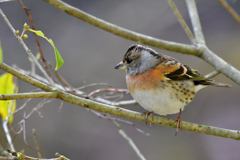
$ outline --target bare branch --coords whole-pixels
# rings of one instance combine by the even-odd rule
[[[55,156],[58,158],[52,158],[48,159],[42,158],[36,158],[28,156],[25,155],[24,151],[20,152],[17,153],[17,152],[9,150],[8,148],[7,151],[12,154],[12,156],[10,157],[5,158],[8,160],[15,160],[17,157],[17,159],[32,160],[70,160],[64,156],[59,154],[60,153],[56,153]],[[4,158],[6,157],[3,157],[3,160],[5,160]],[[0,158],[2,158],[1,156]]]
[[[8,123],[8,117],[7,120],[3,121],[3,125],[2,123],[3,129],[4,131],[9,145],[11,150],[15,151],[15,148],[12,142],[12,139],[7,125]]]
[[[36,148],[38,151],[38,156],[39,158],[43,158],[42,153],[41,154],[39,144],[37,138],[36,131],[34,128],[32,131],[33,133],[35,143],[36,147]]]
[[[196,5],[195,0],[186,0],[186,5],[187,3],[188,10],[192,24],[196,40],[197,40],[197,43],[204,44],[205,44],[205,41],[201,26],[199,17]]]
[[[59,0],[43,0],[45,1],[59,9],[66,13],[82,20],[97,27],[107,31],[111,33],[122,37],[128,39],[141,43],[153,46],[159,48],[171,51],[173,51],[185,54],[197,55],[197,51],[195,47],[190,45],[180,44],[182,43],[176,43],[159,39],[141,34],[136,32],[131,31],[126,29],[110,23],[98,18],[84,12],[72,6],[71,6],[64,2]]]
[[[2,123],[3,129],[5,133],[7,141],[11,149],[11,150],[15,151],[15,148],[12,142],[12,140],[8,127],[8,125],[7,125],[9,121],[10,116],[6,116],[8,117],[4,120],[3,121]],[[8,115],[11,115],[11,111],[13,106],[13,101],[11,101],[9,105],[8,103],[9,107],[7,107],[8,109]]]
[[[103,118],[107,119],[111,122],[118,128],[119,132],[119,133],[130,145],[136,153],[138,157],[142,160],[145,160],[145,158],[135,144],[132,140],[125,132],[117,121],[126,122],[124,123],[131,124],[133,127],[134,125],[130,122],[119,119],[114,118],[109,115],[104,113],[104,114],[98,112],[93,110],[90,110],[91,112],[95,114],[101,118]],[[138,131],[139,131],[139,129],[135,127]],[[145,132],[140,132],[143,133],[147,133]]]
[[[240,25],[240,17],[238,13],[228,4],[226,0],[218,0],[222,5],[231,15]]]
[[[10,73],[24,81],[42,89],[48,92],[52,90],[53,90],[58,93],[57,94],[57,98],[58,98],[66,102],[72,103],[89,109],[95,110],[106,113],[112,114],[117,116],[145,122],[145,116],[140,113],[128,110],[121,108],[108,105],[99,103],[91,100],[82,98],[60,90],[61,89],[55,89],[41,82],[21,73],[7,65],[3,63],[0,63],[0,69]],[[182,122],[182,129],[201,133],[217,136],[229,138],[237,140],[240,140],[240,132],[236,130],[231,130],[214,127],[210,126],[200,125],[192,123],[186,122]],[[166,126],[176,128],[176,125],[170,125],[170,123],[174,120],[157,116],[152,116],[155,118],[148,117],[147,121],[149,123]]]
[[[206,62],[211,63],[214,67],[216,71],[219,71],[235,82],[240,85],[240,71],[235,68],[221,58],[219,57],[205,46],[200,48],[202,48],[202,53],[200,57],[206,61]]]
[[[117,122],[111,119],[109,120],[118,128],[119,132],[119,133],[129,144],[133,149],[137,155],[141,160],[146,160],[146,159],[137,147],[133,141],[125,132]]]
[[[50,68],[52,69],[57,77],[57,79],[58,77],[60,81],[66,86],[71,89],[74,88],[60,75],[62,74],[58,73],[58,71],[54,69],[51,63],[49,63]]]
[[[57,97],[57,93],[53,92],[36,92],[31,93],[26,93],[10,94],[0,95],[0,100],[6,100],[19,99],[34,98],[55,98]]]
[[[193,44],[195,44],[195,39],[191,31],[187,25],[179,11],[173,1],[174,0],[168,0],[169,5],[171,6],[174,12],[178,19],[178,20],[186,33],[188,37],[192,43]]]
[[[147,136],[151,135],[147,132],[140,129],[135,126],[135,124],[129,121],[117,118],[111,117],[109,114],[107,117],[107,114],[103,113],[93,110],[88,110],[93,113],[99,117],[101,118],[111,120],[109,119],[116,121],[125,123],[132,126],[139,132],[146,136]]]
[[[206,79],[210,79],[218,75],[219,73],[220,75],[220,72],[215,70],[214,71],[204,76]]]

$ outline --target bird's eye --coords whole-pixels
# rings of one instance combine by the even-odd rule
[[[134,60],[127,59],[127,63],[129,64]]]

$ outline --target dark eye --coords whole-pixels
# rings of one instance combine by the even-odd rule
[[[129,64],[134,60],[127,59],[127,63]]]

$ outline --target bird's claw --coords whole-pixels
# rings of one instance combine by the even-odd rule
[[[145,118],[146,126],[148,122],[147,123],[148,116],[151,116],[153,121],[154,121],[153,113],[155,112],[143,112],[142,116],[143,115],[145,115]],[[150,125],[151,125],[151,124],[150,123]]]
[[[179,114],[178,118],[171,122],[170,125],[171,125],[175,122],[177,122],[177,124],[175,136],[177,136],[178,130],[179,128],[182,132],[182,128],[181,117],[181,108]]]

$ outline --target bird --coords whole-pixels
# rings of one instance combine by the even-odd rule
[[[195,96],[196,92],[208,86],[212,85],[216,86],[229,87],[229,85],[216,82],[212,80],[206,78],[202,75],[195,69],[187,65],[182,64],[176,59],[166,55],[157,52],[149,47],[138,44],[134,44],[129,47],[124,56],[122,61],[114,67],[117,69],[126,69],[126,83],[129,91],[133,98],[148,112],[144,112],[145,116],[146,123],[147,125],[147,119],[149,115],[153,118],[152,114],[155,113],[159,115],[166,115],[179,113],[179,117],[170,123],[170,125],[175,122],[177,123],[176,134],[178,133],[178,129],[181,128],[181,113],[184,109],[184,107],[192,101]]]

